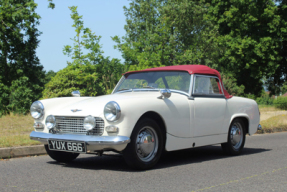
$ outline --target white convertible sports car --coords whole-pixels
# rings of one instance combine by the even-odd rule
[[[204,65],[181,65],[177,66],[160,67],[125,73],[111,94],[97,97],[80,97],[78,90],[72,93],[74,97],[53,98],[34,102],[31,106],[31,114],[35,121],[34,126],[35,130],[30,134],[30,138],[42,142],[50,157],[59,162],[66,162],[74,160],[81,153],[101,155],[105,151],[114,151],[122,153],[127,164],[133,168],[140,169],[149,169],[157,163],[163,151],[171,151],[216,144],[221,144],[222,148],[228,155],[239,155],[244,147],[246,134],[252,135],[261,128],[259,124],[260,116],[257,104],[254,100],[229,95],[223,85],[219,72]]]

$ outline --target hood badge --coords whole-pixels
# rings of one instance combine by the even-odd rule
[[[74,112],[83,111],[80,109],[73,109],[70,111]]]

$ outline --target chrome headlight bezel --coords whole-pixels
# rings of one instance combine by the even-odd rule
[[[30,108],[30,112],[31,116],[35,119],[41,119],[44,115],[44,108],[43,104],[39,101],[34,101],[36,102],[33,102]]]
[[[114,101],[111,101],[107,103],[104,108],[104,116],[106,120],[110,122],[114,122],[118,120],[120,118],[121,114],[121,109],[118,103]]]
[[[86,129],[88,131],[89,131],[95,128],[96,126],[96,118],[90,115],[84,118],[83,126],[85,130]]]
[[[54,116],[52,115],[50,115],[46,117],[45,124],[47,128],[48,130],[49,128],[49,130],[55,127],[56,125],[56,120]]]

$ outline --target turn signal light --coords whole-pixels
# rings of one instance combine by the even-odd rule
[[[105,128],[108,133],[118,133],[118,129],[119,131],[118,127],[114,126],[115,125],[112,125],[108,126]]]

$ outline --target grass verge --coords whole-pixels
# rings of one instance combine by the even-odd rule
[[[22,116],[24,115],[16,115],[10,114],[12,115],[2,116],[0,119],[0,148],[10,147],[25,146],[36,145],[41,143],[33,140],[30,140],[29,134],[34,130],[33,125],[34,120],[33,119],[30,115]]]
[[[261,113],[268,112],[275,112],[281,110],[275,107],[276,106],[268,105],[259,105],[258,108],[259,106],[259,110]]]
[[[284,114],[280,115],[274,116],[260,122],[260,123],[262,126],[262,130],[257,131],[257,133],[261,134],[264,133],[271,133],[278,132],[287,131],[287,115]]]

